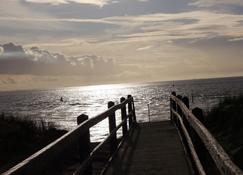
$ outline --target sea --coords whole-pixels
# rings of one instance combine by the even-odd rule
[[[213,107],[226,97],[235,96],[243,93],[243,77],[232,77],[230,78],[222,78],[174,81],[159,82],[132,84],[116,84],[89,86],[69,87],[44,90],[35,90],[0,92],[0,113],[4,113],[8,115],[12,115],[18,117],[29,118],[37,122],[43,120],[53,124],[57,127],[61,129],[71,130],[76,128],[77,126],[76,120],[78,115],[85,114],[92,118],[107,110],[107,104],[109,101],[113,101],[117,104],[119,103],[121,97],[127,97],[128,94],[134,96],[137,119],[138,122],[149,122],[169,120],[169,98],[172,91],[174,91],[178,94],[189,97],[191,108],[198,107],[202,108],[206,114]],[[108,121],[105,120],[90,129],[92,141],[102,141],[108,134]],[[120,113],[118,110],[117,115],[117,124],[120,120]],[[60,100],[62,97],[63,101]]]

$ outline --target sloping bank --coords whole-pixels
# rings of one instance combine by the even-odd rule
[[[58,129],[51,123],[40,121],[39,122],[33,121],[25,117],[19,117],[7,116],[1,113],[0,118],[0,173],[6,170],[34,153],[38,150],[44,147],[67,132],[68,131]]]
[[[232,97],[226,98],[215,107],[207,114],[206,119],[206,124],[209,129],[219,142],[221,144],[231,157],[234,162],[242,169],[243,169],[243,118],[243,95],[236,97]]]

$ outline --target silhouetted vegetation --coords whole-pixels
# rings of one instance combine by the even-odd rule
[[[206,118],[206,124],[209,129],[229,154],[232,158],[233,161],[242,169],[243,169],[243,118],[243,95],[242,95],[238,97],[233,97],[225,98],[221,103],[220,101],[219,105],[212,109],[209,113]]]
[[[1,113],[0,118],[0,173],[6,170],[17,163],[26,158],[38,150],[42,148],[67,132],[68,131],[56,129],[55,125],[53,123],[41,121],[36,122],[25,117],[19,117],[7,116]]]

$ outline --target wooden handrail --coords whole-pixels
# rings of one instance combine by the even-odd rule
[[[86,159],[74,174],[75,175],[79,175],[85,172],[85,170],[92,161],[94,157],[95,154],[110,140],[122,126],[127,120],[131,115],[132,114],[130,114],[125,117],[127,118],[124,118],[122,122],[107,136],[105,140],[104,140],[96,146],[90,154],[90,156]]]
[[[233,163],[229,156],[222,147],[216,140],[203,124],[198,120],[195,116],[180,99],[173,95],[171,95],[171,100],[176,103],[179,107],[184,119],[189,123],[192,128],[196,133],[197,134],[209,153],[221,174],[226,175],[243,175],[243,171],[236,165]]]
[[[2,174],[3,175],[11,175],[34,174],[38,174],[43,168],[47,166],[50,161],[59,156],[66,149],[72,145],[77,143],[80,138],[92,127],[105,119],[110,115],[114,113],[118,110],[122,110],[122,109],[126,111],[126,105],[132,106],[134,102],[132,96],[128,96],[128,99],[121,101],[121,103],[113,106],[104,112],[100,114],[81,123],[78,127],[67,133],[61,137],[40,150],[15,166]],[[116,135],[117,130],[122,127],[125,127],[128,117],[131,121],[135,122],[134,117],[135,111],[135,107],[127,109],[129,110],[129,114],[122,118],[122,122],[117,126],[111,132],[105,140],[97,146],[95,148],[91,153],[89,157],[83,163],[85,164],[79,169],[84,169],[84,167],[87,167],[87,162],[89,163],[93,158],[92,156],[96,153],[98,149],[102,147],[107,141],[111,139],[112,136]],[[129,130],[130,128],[132,126],[129,126]],[[126,126],[125,130],[128,127]]]
[[[194,146],[190,136],[184,124],[181,116],[180,116],[173,108],[171,112],[175,115],[176,115],[179,120],[180,124],[181,127],[184,133],[186,139],[188,143],[189,149],[190,147],[191,154],[197,168],[198,172],[199,175],[206,175],[205,170],[204,170],[202,165],[199,159]]]

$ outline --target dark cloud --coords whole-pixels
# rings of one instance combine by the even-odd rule
[[[3,48],[5,53],[16,53],[14,52],[19,53],[17,52],[21,53],[24,53],[24,48],[23,50],[22,46],[12,44],[14,43],[9,43],[7,44],[3,44],[2,47]]]
[[[29,49],[25,49],[21,46],[16,45],[11,43],[1,45],[2,51],[0,58],[0,74],[21,74],[44,75],[56,75],[54,76],[65,75],[96,76],[108,75],[115,72],[116,70],[114,62],[112,59],[106,59],[92,55],[81,56],[71,57],[67,57],[61,54],[57,53],[52,53],[48,51],[40,49],[37,47],[33,47]]]
[[[0,45],[1,46],[3,51],[1,52],[3,52],[1,56],[3,58],[17,58],[25,56],[25,52],[22,46],[13,44],[14,43],[10,43],[6,44]]]

